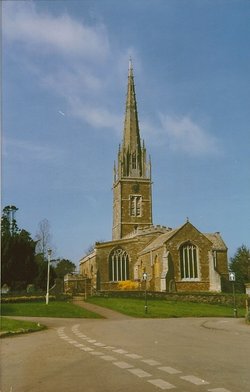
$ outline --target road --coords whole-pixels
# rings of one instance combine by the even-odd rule
[[[206,318],[160,319],[136,319],[123,316],[111,317],[107,319],[78,319],[26,318],[22,319],[36,320],[49,326],[48,330],[16,337],[1,339],[1,392],[62,392],[66,391],[83,392],[154,392],[165,390],[180,392],[249,392],[250,380],[250,327],[244,324],[243,319],[210,319]]]

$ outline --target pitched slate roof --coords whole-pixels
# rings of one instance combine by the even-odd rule
[[[213,249],[216,250],[227,250],[227,247],[222,238],[219,232],[215,232],[217,233],[202,233],[212,242],[213,246]]]
[[[141,255],[147,253],[151,251],[159,248],[176,233],[182,226],[181,227],[174,229],[171,230],[163,234],[162,234],[154,240],[139,253],[139,255]]]
[[[146,254],[147,253],[153,250],[155,250],[163,246],[165,242],[169,240],[170,239],[189,222],[186,222],[181,226],[175,229],[172,229],[165,233],[160,235],[144,248],[139,254],[140,255]],[[215,232],[217,233],[200,233],[203,234],[212,244],[212,248],[215,250],[222,250],[226,252],[227,248],[219,232]]]

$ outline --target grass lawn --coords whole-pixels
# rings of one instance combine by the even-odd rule
[[[148,309],[146,314],[145,311],[145,303],[144,299],[120,298],[107,298],[93,297],[88,299],[88,302],[101,306],[106,307],[119,312],[135,317],[160,318],[187,317],[233,317],[234,315],[233,308],[228,306],[206,304],[202,303],[180,302],[161,300],[148,300]],[[245,313],[245,309],[241,307],[238,311],[238,317],[244,317]]]
[[[3,304],[1,308],[3,316],[19,316],[42,317],[47,317],[70,318],[102,318],[98,314],[91,312],[71,303],[67,302],[52,301],[47,305],[43,302],[34,302]]]
[[[1,330],[1,337],[9,336],[21,333],[25,333],[38,331],[42,330],[46,328],[45,326],[38,323],[26,321],[10,319],[5,317],[1,317],[0,332]]]

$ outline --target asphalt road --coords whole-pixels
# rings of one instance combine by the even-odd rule
[[[245,325],[243,319],[201,319],[195,318],[173,319],[133,319],[110,312],[107,319],[64,319],[24,318],[31,320],[36,320],[49,326],[48,330],[16,337],[1,339],[1,392],[62,392],[66,391],[85,392],[154,392],[165,390],[180,392],[250,392],[250,327]]]

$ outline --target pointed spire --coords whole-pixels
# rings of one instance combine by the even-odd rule
[[[147,158],[145,145],[144,141],[141,141],[140,134],[136,99],[132,60],[131,58],[129,60],[127,92],[124,123],[123,140],[122,144],[119,148],[118,153],[118,163],[117,168],[118,178],[122,177],[141,178],[148,178],[147,174]]]
[[[132,59],[130,56],[129,61],[129,77],[132,73],[133,75],[133,67],[132,63]]]
[[[124,129],[123,142],[123,146],[126,150],[130,150],[130,152],[137,150],[137,147],[140,148],[140,137],[138,117],[135,90],[133,71],[132,60],[130,57],[129,62],[128,79],[127,94],[125,114]]]

